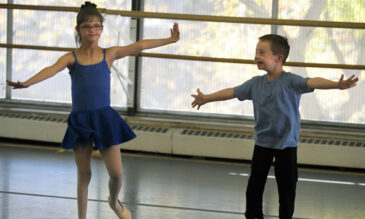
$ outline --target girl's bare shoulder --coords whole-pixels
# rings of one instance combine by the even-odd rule
[[[63,63],[67,66],[67,68],[71,69],[73,66],[75,62],[75,57],[73,53],[74,52],[69,52],[60,57],[59,61]]]

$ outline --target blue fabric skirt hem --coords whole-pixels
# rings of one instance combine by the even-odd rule
[[[61,147],[65,149],[73,149],[77,144],[83,145],[91,143],[94,144],[97,149],[106,149],[111,146],[120,144],[131,140],[136,137],[134,132],[115,110],[114,110],[110,106],[99,109],[90,111],[81,111],[71,112],[68,118],[68,126],[65,135],[61,144]]]

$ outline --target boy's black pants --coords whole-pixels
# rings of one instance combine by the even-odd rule
[[[268,173],[274,157],[275,157],[275,175],[278,187],[279,197],[279,219],[291,219],[293,215],[294,211],[296,184],[298,179],[297,160],[297,147],[290,147],[283,150],[279,150],[266,148],[255,145],[251,166],[251,172],[248,183],[246,194],[246,210],[245,215],[247,219],[256,218],[263,219],[262,201],[264,189]]]

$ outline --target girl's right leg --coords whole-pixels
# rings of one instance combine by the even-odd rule
[[[91,178],[91,164],[90,164],[92,152],[92,147],[91,143],[86,145],[77,145],[74,149],[74,154],[75,160],[77,167],[77,195],[78,215],[79,219],[86,219],[87,206],[88,192],[88,186],[90,182]]]

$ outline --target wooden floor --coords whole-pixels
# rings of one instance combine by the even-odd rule
[[[126,154],[123,158],[123,186],[120,198],[132,212],[134,219],[244,219],[245,193],[249,171],[248,164],[227,163],[186,159]],[[76,193],[76,171],[72,152],[57,153],[50,149],[25,147],[0,143],[0,219],[70,219],[77,218]],[[295,218],[338,219],[365,218],[365,174],[357,172],[347,172],[300,169],[296,203]],[[102,160],[98,158],[93,158],[92,163],[93,177],[89,188],[88,219],[111,219],[115,218],[106,201],[108,194],[108,175]],[[272,178],[274,172],[270,172],[264,195],[264,210],[265,218],[278,218],[278,198],[275,180]]]

